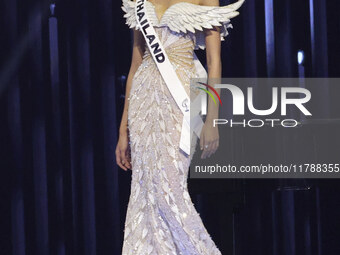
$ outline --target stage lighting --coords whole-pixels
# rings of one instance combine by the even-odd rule
[[[305,55],[304,51],[300,50],[299,50],[297,54],[297,58],[298,62],[299,65],[303,65],[304,63]]]

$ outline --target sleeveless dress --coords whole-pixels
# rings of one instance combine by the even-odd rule
[[[150,254],[163,255],[173,254],[194,255],[212,255],[221,254],[206,230],[199,215],[195,209],[189,195],[187,188],[187,178],[191,157],[180,150],[179,146],[182,123],[182,114],[164,82],[147,46],[142,61],[134,76],[129,97],[128,123],[131,153],[132,174],[131,189],[125,224],[123,249],[122,254],[127,255],[133,254],[142,255]],[[215,26],[220,26],[221,40],[228,35],[227,29],[231,27],[230,19],[238,15],[237,9],[242,5],[243,0],[230,5],[221,7],[203,6],[182,2],[170,6],[159,21],[154,6],[151,2],[146,1],[145,6],[150,22],[154,27],[172,64],[188,95],[193,92],[190,88],[190,79],[199,77],[197,62],[194,53],[194,49],[205,49],[205,42],[204,29],[211,29]],[[135,15],[135,2],[128,0],[123,0],[122,8],[125,13],[126,22],[130,28],[139,29]]]

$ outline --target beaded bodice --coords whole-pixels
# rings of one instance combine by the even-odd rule
[[[164,48],[171,62],[180,78],[184,83],[185,87],[189,86],[189,78],[193,78],[195,75],[194,56],[193,58],[194,50],[194,39],[192,34],[184,34],[180,36],[172,31],[166,27],[156,27],[155,29]],[[153,68],[156,68],[156,64],[152,58],[149,48],[145,45],[145,52],[143,58],[142,66],[153,66]]]

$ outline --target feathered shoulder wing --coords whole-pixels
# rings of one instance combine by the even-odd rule
[[[128,28],[133,28],[137,30],[139,30],[139,26],[136,17],[135,10],[136,2],[131,0],[122,0],[123,4],[121,8],[125,13],[124,17],[126,18],[126,24],[130,27]],[[154,6],[151,2],[147,1],[145,3],[145,8],[148,14],[149,19],[152,25],[155,26],[159,25],[158,19],[155,12],[154,7]]]
[[[161,25],[167,25],[171,30],[175,32],[179,32],[188,33],[188,32],[195,33],[196,37],[196,44],[197,48],[205,49],[204,29],[213,29],[213,27],[220,27],[221,39],[222,41],[228,34],[228,28],[232,28],[230,20],[235,17],[239,15],[238,9],[240,8],[244,1],[245,0],[240,0],[232,4],[225,6],[205,6],[199,5],[183,2],[176,4],[169,8],[167,12],[164,15],[161,21]]]
[[[222,41],[228,34],[227,28],[233,28],[229,20],[239,15],[238,10],[245,0],[240,0],[232,4],[225,6],[204,6],[185,2],[181,2],[174,4],[167,9],[159,22],[154,8],[154,6],[151,2],[147,1],[145,6],[149,15],[150,21],[154,26],[159,27],[166,26],[174,32],[181,33],[191,33],[195,34],[196,40],[196,47],[203,49],[205,48],[204,29],[212,29],[215,27],[220,27],[221,37]],[[136,3],[130,0],[123,0],[123,4],[122,8],[125,13],[126,22],[130,28],[134,28],[139,29],[134,10]]]
[[[124,18],[126,18],[126,23],[129,27],[130,28],[136,28],[137,26],[137,22],[134,9],[135,9],[136,2],[129,0],[123,0],[122,10],[125,12]]]

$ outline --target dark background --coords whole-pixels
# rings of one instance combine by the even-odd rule
[[[114,153],[124,98],[125,78],[129,69],[131,54],[131,32],[124,23],[121,1],[103,0],[62,0],[53,2],[38,0],[1,0],[0,5],[0,170],[0,255],[20,254],[39,255],[51,254],[92,255],[121,254],[124,222],[130,187],[130,173],[124,172],[116,167]],[[223,254],[248,255],[311,255],[340,255],[340,180],[303,181],[255,180],[190,180],[189,185],[193,200],[209,231]],[[336,0],[247,0],[240,11],[241,15],[233,20],[234,29],[222,47],[223,77],[298,77],[297,50],[305,51],[305,76],[310,77],[339,77],[340,40],[340,2]],[[311,146],[318,157],[324,153],[317,148],[325,145],[322,137],[316,137]],[[251,151],[261,153],[259,145],[249,145],[246,140],[239,137],[241,143]],[[340,109],[333,108],[328,117],[335,117]],[[282,147],[282,152],[289,150],[283,141],[277,145]],[[53,15],[49,9],[52,3],[56,5]],[[238,152],[236,147],[230,149],[229,153]],[[204,51],[198,55],[204,60]],[[226,5],[229,1],[222,1],[220,5]],[[325,93],[325,97],[337,96]],[[320,89],[321,94],[328,89]]]

